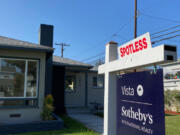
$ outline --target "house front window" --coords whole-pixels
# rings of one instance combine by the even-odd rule
[[[76,80],[76,76],[74,75],[67,75],[65,78],[65,91],[68,92],[74,92],[75,91],[75,87],[76,83],[75,84]]]
[[[6,106],[21,106],[23,105],[28,106],[32,106],[36,105],[37,101],[38,85],[38,71],[39,61],[37,60],[24,59],[6,58],[0,58],[0,105],[1,107]]]
[[[101,76],[94,76],[92,81],[93,85],[93,88],[103,88],[104,86],[104,77],[100,75]]]

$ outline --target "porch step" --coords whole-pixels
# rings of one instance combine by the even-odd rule
[[[77,107],[73,107],[71,108],[66,108],[67,114],[90,114],[91,112],[89,108],[79,107],[75,108]]]

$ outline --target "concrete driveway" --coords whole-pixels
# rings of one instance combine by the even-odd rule
[[[68,111],[68,116],[82,123],[88,128],[100,134],[103,134],[103,122],[104,122],[103,118],[100,117],[92,114],[91,112],[84,108],[79,108],[79,112],[76,108],[76,110],[68,110],[67,113]]]

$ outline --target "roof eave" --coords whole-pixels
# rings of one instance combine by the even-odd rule
[[[52,52],[54,51],[53,47],[51,50],[51,48],[47,49],[43,48],[45,49],[41,48],[36,48],[26,47],[14,46],[2,45],[1,44],[0,49],[7,49],[18,50],[31,51],[44,52]]]
[[[87,65],[77,65],[67,64],[63,63],[53,62],[54,67],[55,66],[59,66],[72,67],[76,67],[77,69],[77,67],[81,68],[85,68],[89,69],[93,67],[94,66],[89,65],[85,66]]]

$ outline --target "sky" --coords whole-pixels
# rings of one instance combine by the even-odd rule
[[[3,36],[17,39],[34,43],[38,43],[38,33],[40,24],[49,24],[54,26],[54,49],[55,47],[54,55],[61,56],[61,51],[60,46],[56,46],[55,43],[65,43],[71,45],[70,47],[65,47],[64,57],[67,58],[88,63],[104,56],[105,44],[112,40],[121,45],[128,41],[133,39],[134,35],[134,0],[12,0],[2,0],[0,6],[0,36]],[[180,1],[178,0],[138,0],[138,36],[148,32],[151,34],[170,27],[180,24],[180,7],[179,9]],[[157,43],[160,44],[167,43],[165,44],[180,45],[180,36],[174,39]]]

